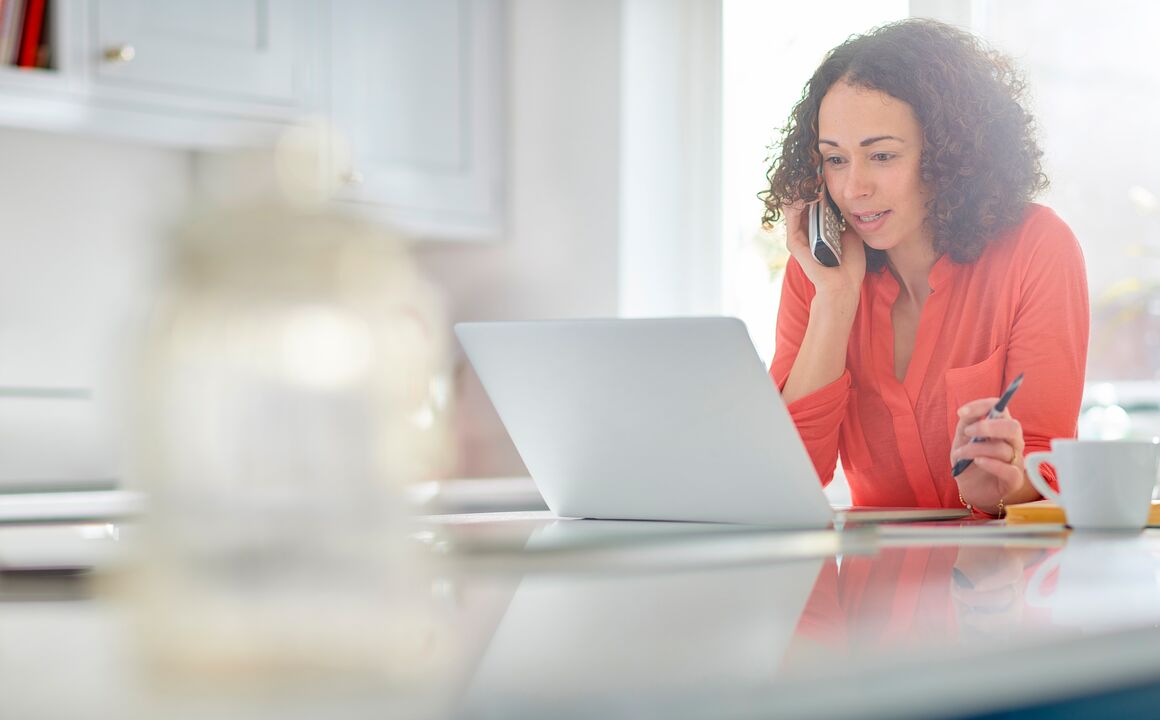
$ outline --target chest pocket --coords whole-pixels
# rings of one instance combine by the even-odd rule
[[[957,409],[968,402],[986,397],[997,397],[1002,393],[1006,358],[1006,346],[1000,346],[983,361],[965,367],[949,369],[946,373],[947,418],[948,437],[953,440],[953,435],[958,422]]]

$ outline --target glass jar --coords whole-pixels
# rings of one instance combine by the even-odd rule
[[[177,233],[172,263],[143,344],[136,418],[136,484],[146,492],[148,512],[138,539],[139,560],[133,582],[149,666],[163,685],[188,681],[247,692],[266,687],[282,698],[316,688],[359,682],[378,689],[412,687],[435,672],[448,655],[448,639],[428,605],[427,575],[407,549],[403,488],[447,448],[443,425],[432,422],[431,389],[445,356],[444,335],[437,299],[417,274],[401,241],[380,228],[323,207],[268,200],[208,213],[185,224]]]

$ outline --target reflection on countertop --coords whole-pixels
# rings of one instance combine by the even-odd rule
[[[450,613],[485,625],[465,634],[477,638],[459,671],[460,712],[468,716],[624,714],[640,711],[696,716],[695,708],[713,707],[710,698],[743,697],[767,707],[796,708],[802,714],[931,715],[957,692],[964,696],[956,712],[986,711],[1006,696],[1045,699],[1116,684],[1117,675],[1085,676],[1087,686],[1045,676],[1027,656],[1068,656],[1061,644],[1160,624],[1160,532],[1126,536],[1069,534],[1054,526],[1021,529],[965,523],[929,533],[863,528],[842,532],[776,533],[741,527],[553,520],[547,514],[525,513],[473,523],[439,522],[420,537],[450,559],[444,587]],[[949,661],[963,666],[949,687],[913,688],[876,711],[859,705],[839,681],[873,676],[906,684]],[[1001,666],[1009,679],[980,694],[970,680],[970,672],[993,674]]]
[[[412,527],[411,548],[430,562],[429,610],[454,648],[417,691],[396,687],[313,688],[309,705],[297,687],[249,695],[242,713],[230,694],[201,696],[200,710],[229,708],[235,717],[306,717],[325,707],[327,718],[384,713],[392,717],[722,717],[726,716],[861,717],[965,716],[1160,681],[1160,529],[1125,535],[1067,533],[1059,526],[1006,527],[1001,523],[960,522],[856,527],[838,531],[780,532],[738,525],[562,520],[543,511],[426,517]],[[74,577],[71,591],[50,598],[41,592],[8,592],[0,614],[0,689],[8,709],[64,718],[91,706],[129,717],[146,717],[158,707],[155,689],[133,652],[130,609],[118,603],[98,573],[93,583]],[[192,705],[180,717],[206,717]],[[71,693],[46,693],[47,688],[65,686]]]

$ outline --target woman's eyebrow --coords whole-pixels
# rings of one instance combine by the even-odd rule
[[[864,139],[858,144],[862,147],[866,147],[875,143],[886,140],[895,140],[901,142],[905,142],[905,140],[899,137],[890,135],[883,135],[879,136],[875,136]],[[835,147],[840,147],[838,142],[824,138],[819,138],[818,145],[829,145]]]
[[[867,138],[862,140],[860,143],[860,147],[865,147],[884,140],[895,140],[901,142],[906,142],[901,138],[890,135],[882,135]]]

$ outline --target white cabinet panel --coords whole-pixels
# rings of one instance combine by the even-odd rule
[[[307,21],[304,4],[298,0],[202,0],[186,2],[147,0],[93,0],[89,16],[90,50],[94,78],[98,85],[227,100],[255,101],[293,105],[301,99],[305,61],[311,56],[297,27]]]
[[[414,237],[485,240],[502,234],[504,203],[504,0],[53,0],[54,69],[26,72],[0,69],[0,125],[85,133],[187,148],[225,148],[270,143],[289,125],[318,114],[328,115],[350,152],[332,152],[328,172],[344,181],[338,199],[398,225]]]
[[[170,103],[174,108],[189,109],[199,104],[220,111],[229,103],[247,103],[251,106],[294,109],[316,107],[319,34],[317,0],[200,0],[193,2],[134,0],[91,0],[88,10],[88,58],[97,95],[117,100],[124,97],[159,104]]]
[[[459,117],[467,106],[468,79],[464,72],[464,52],[469,39],[463,25],[467,9],[461,0],[430,0],[420,3],[404,0],[359,3],[340,0],[335,5],[334,27],[336,31],[332,57],[340,76],[335,78],[334,113],[344,121],[346,135],[364,151],[365,160],[379,164],[402,164],[446,171],[462,167],[465,144]]]
[[[457,239],[488,238],[499,233],[502,222],[502,117],[504,106],[502,74],[502,2],[495,0],[333,0],[331,5],[330,70],[330,110],[335,125],[351,146],[350,164],[333,170],[349,180],[341,198],[380,210],[405,229],[419,235]]]

